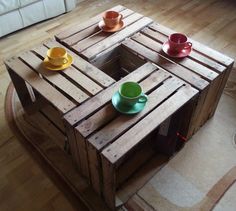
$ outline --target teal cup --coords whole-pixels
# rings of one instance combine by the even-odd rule
[[[142,92],[142,88],[141,87],[138,83],[134,82],[126,82],[122,84],[119,89],[120,102],[119,103],[124,106],[131,107],[135,105],[137,103],[146,103],[148,99],[147,95],[146,95]]]

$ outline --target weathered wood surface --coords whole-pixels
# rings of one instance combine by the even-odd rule
[[[167,41],[169,35],[175,32],[165,27],[155,23],[153,23],[133,36],[128,40],[124,41],[122,45],[132,51],[143,57],[147,60],[154,62],[192,85],[200,91],[200,95],[196,103],[197,104],[196,108],[195,115],[186,134],[184,134],[186,138],[190,138],[213,114],[217,105],[224,86],[232,65],[233,61],[232,59],[226,56],[221,56],[221,54],[190,39],[193,44],[193,49],[189,56],[183,59],[179,59],[171,58],[162,51],[162,44]]]
[[[139,150],[143,153],[142,160],[134,156],[125,164],[121,166],[122,161],[113,163],[114,162],[106,158],[100,153],[105,153],[105,150],[121,139],[119,138],[131,132],[136,136],[141,129],[141,125],[148,125],[147,122],[158,118],[160,122],[152,124],[153,128],[149,130],[144,130],[143,135],[137,137],[137,143],[127,148],[127,154],[132,151],[156,128],[167,118],[173,114],[199,92],[183,81],[179,79],[172,74],[157,66],[148,62],[132,72],[111,86],[80,106],[65,115],[65,121],[75,127],[75,133],[77,137],[74,141],[77,146],[77,153],[81,171],[83,175],[90,179],[93,187],[98,194],[103,194],[111,209],[116,205],[115,200],[116,188],[121,184],[136,170],[156,152],[151,149],[149,144]],[[129,80],[140,82],[144,92],[148,94],[149,98],[147,105],[142,112],[134,116],[128,116],[119,114],[112,106],[110,102],[112,96],[122,83]],[[164,116],[163,119],[158,117],[159,106]],[[168,105],[164,105],[168,98],[173,100]],[[124,174],[129,165],[133,167],[129,169],[129,174]],[[128,137],[124,140],[131,140],[134,138]],[[132,129],[139,125],[139,129]],[[163,108],[158,104],[164,104]],[[174,103],[176,99],[179,103]],[[183,100],[177,100],[179,97]],[[172,103],[172,109],[169,108]]]
[[[101,154],[102,158],[103,180],[103,193],[106,201],[110,208],[114,209],[115,203],[115,194],[114,194],[116,186],[116,170],[127,156],[130,152],[133,149],[144,140],[145,137],[153,131],[164,121],[174,113],[180,108],[188,101],[199,92],[188,85],[185,86],[180,88],[175,94],[171,96],[154,110],[151,112],[135,125],[122,135],[119,137],[111,144],[103,150]]]
[[[36,46],[30,51],[26,51],[13,58],[8,60],[5,62],[13,82],[14,83],[23,106],[29,113],[40,111],[45,117],[45,124],[46,119],[50,121],[49,127],[54,127],[54,131],[58,131],[57,135],[61,134],[60,140],[64,140],[63,142],[67,141],[67,135],[73,138],[73,135],[69,135],[69,128],[67,133],[62,118],[63,115],[73,108],[100,92],[106,87],[110,86],[115,80],[74,53],[67,49],[68,53],[72,55],[74,61],[73,65],[62,71],[52,71],[45,68],[43,64],[43,61],[49,48],[62,45],[53,39],[49,39],[43,44]],[[60,141],[58,141],[59,146],[63,148],[65,144]],[[74,149],[75,147],[71,145],[71,153],[75,155]],[[41,124],[42,129],[44,124]],[[41,120],[44,120],[42,116]]]
[[[146,26],[153,22],[152,20],[140,14],[133,11],[122,6],[119,5],[110,9],[119,12],[123,15],[123,19],[124,27],[119,31],[114,33],[110,33],[104,32],[98,27],[98,22],[102,21],[102,17],[103,13],[102,13],[86,22],[76,27],[68,29],[62,32],[55,36],[57,40],[73,50],[73,51],[90,61],[96,58],[100,54],[104,52],[105,50],[110,48],[119,43],[126,38],[139,31]]]

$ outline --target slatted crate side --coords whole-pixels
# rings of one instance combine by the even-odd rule
[[[148,62],[134,71],[111,86],[106,89],[106,95],[105,95],[101,92],[92,98],[88,101],[84,103],[80,106],[73,110],[69,112],[64,117],[67,122],[73,126],[74,125],[85,118],[89,115],[91,115],[97,111],[97,110],[103,106],[109,101],[110,101],[112,96],[116,90],[118,90],[120,85],[126,81],[130,80],[135,81],[139,81],[143,78],[146,77],[158,68],[158,67]]]
[[[233,60],[233,59],[211,48],[194,40],[190,39],[188,40],[193,43],[193,47],[196,51],[205,56],[227,67],[228,66],[232,64]],[[159,24],[154,23],[150,25],[150,28],[156,31],[158,31],[168,36],[173,33],[175,33],[176,32],[164,26]]]
[[[91,168],[93,172],[94,166],[94,165],[99,166],[99,160],[94,160],[94,156],[90,157],[90,152],[88,152],[88,160],[92,160],[91,161],[87,161],[85,154],[87,153],[84,146],[87,144],[87,148],[93,153],[93,148],[95,148],[84,139],[91,135],[92,133],[100,128],[109,122],[118,115],[114,108],[110,105],[112,104],[110,102],[109,104],[104,107],[103,107],[97,112],[93,115],[79,124],[76,128],[76,129],[79,135],[80,133],[80,137],[77,141],[77,143],[81,143],[82,144],[78,146],[79,150],[83,150],[83,152],[78,154],[82,157],[79,159],[84,161],[85,162],[81,163],[82,167],[80,168],[86,169],[88,164],[87,165],[88,162],[91,167]],[[143,88],[145,92],[150,90],[156,86],[157,86],[165,80],[171,75],[166,72],[161,70],[156,75],[155,72],[142,82],[140,83]],[[92,173],[89,174],[92,175],[96,175],[91,178],[92,180],[97,177],[100,176],[96,174],[92,172]],[[96,181],[91,181],[93,185],[99,183]],[[152,70],[157,67],[153,66],[149,66]],[[106,90],[101,94],[106,95]],[[97,153],[98,155],[99,150],[96,146]],[[99,141],[100,139],[95,138],[95,140]],[[98,191],[99,194],[102,191]],[[98,190],[97,186],[95,189]],[[144,70],[147,72],[147,69]],[[89,137],[88,142],[90,139]],[[110,130],[113,131],[113,129]],[[136,121],[138,120],[137,118]],[[122,128],[121,131],[123,130]]]
[[[90,152],[88,152],[89,161],[89,165],[91,170],[91,175],[95,175],[91,179],[96,181],[92,181],[92,184],[97,184],[100,180],[102,183],[102,178],[98,178],[102,173],[94,174],[93,169],[95,169],[94,165],[95,166],[99,166],[101,161],[100,160],[99,154],[105,147],[113,142],[118,137],[124,133],[144,117],[161,102],[167,97],[175,92],[179,88],[185,84],[183,82],[175,78],[169,78],[171,75],[166,72],[162,70],[159,70],[151,75],[140,83],[143,88],[144,92],[148,93],[154,88],[161,86],[150,94],[149,95],[149,100],[144,111],[134,116],[130,116],[120,115],[110,121],[105,125],[97,131],[89,136],[87,143],[88,147],[94,155],[94,150],[96,150],[97,156],[90,157]],[[99,187],[95,187],[97,192]],[[99,194],[101,191],[99,189]],[[160,84],[165,83],[162,85]]]
[[[99,67],[101,70],[113,78],[118,81],[119,79],[124,77],[139,67],[143,65],[144,65],[145,61],[140,58],[136,55],[121,47],[119,47],[116,49],[112,48],[110,54],[114,57],[105,57],[101,56],[103,60],[103,65]],[[116,53],[114,52],[115,50],[116,52]],[[101,58],[98,59],[101,60]]]
[[[199,113],[202,109],[204,103],[208,94],[208,91],[210,87],[209,82],[202,78],[197,74],[182,66],[168,59],[154,51],[135,41],[130,39],[125,40],[127,41],[122,42],[122,45],[135,53],[142,56],[148,61],[154,62],[156,64],[160,66],[170,72],[176,75],[180,78],[186,81],[199,90],[200,90],[200,94],[198,98],[198,104],[195,111],[195,115],[191,121],[192,124],[187,135],[188,140],[193,134],[200,126],[200,122],[202,122],[202,118],[200,118]],[[214,92],[214,88],[215,86],[211,87],[211,92]]]
[[[132,37],[132,39],[150,49],[158,53],[163,55],[168,58],[169,58],[176,63],[188,68],[189,71],[192,71],[196,73],[207,81],[209,82],[209,89],[201,108],[200,115],[198,115],[198,119],[196,121],[196,125],[195,132],[208,120],[210,113],[211,108],[215,103],[218,93],[216,90],[218,90],[221,84],[223,76],[218,74],[213,68],[211,69],[197,62],[197,59],[193,60],[192,60],[190,56],[185,58],[185,59],[180,60],[178,59],[174,59],[167,56],[162,52],[162,45],[164,41],[162,40],[160,39],[161,35],[157,33],[147,29],[146,29],[142,32],[146,35],[140,34],[136,34],[136,35]],[[161,41],[157,42],[156,40],[161,40]]]
[[[104,65],[100,67],[100,71],[101,70],[105,73],[107,74],[115,80],[117,81],[122,77],[119,75],[123,74],[121,73],[120,60],[120,56],[116,56],[118,57],[115,57],[111,60],[105,63],[104,64]]]
[[[123,48],[118,45],[115,45],[105,51],[97,56],[96,59],[90,61],[91,63],[99,68],[104,72],[113,78],[113,79],[118,80],[122,77],[124,77],[131,72],[141,66],[146,62],[140,58],[136,55]]]
[[[202,44],[194,40],[190,39],[188,40],[193,43],[193,52],[189,55],[193,55],[193,56],[198,58],[198,61],[202,62],[203,64],[208,66],[216,70],[221,75],[221,83],[219,87],[217,89],[217,94],[215,98],[213,100],[214,104],[210,104],[208,111],[208,118],[209,118],[214,114],[220,98],[226,83],[229,75],[232,69],[234,61],[233,59],[221,53]],[[150,29],[161,33],[166,36],[168,36],[173,33],[174,33],[174,31],[163,26],[158,24],[150,24]]]
[[[96,26],[92,26],[89,30],[91,31],[84,31],[78,34],[75,35],[77,36],[70,37],[72,38],[68,40],[64,40],[65,44],[70,47],[73,47],[73,49],[76,49],[76,52],[81,53],[88,48],[93,45],[107,38],[108,37],[113,36],[114,33],[108,33],[101,30],[98,26],[99,25],[94,25]],[[127,26],[131,24],[135,21],[141,18],[143,16],[142,15],[135,13],[131,10],[128,9],[124,10],[120,13],[123,15],[123,20],[124,26]],[[83,35],[84,32],[87,37],[84,37],[84,33]]]
[[[11,60],[8,60],[5,64],[6,66],[10,77],[16,90],[18,96],[22,106],[27,113],[31,113],[33,109],[34,110],[35,110],[34,107],[35,103],[34,102],[34,96],[32,99],[32,95],[31,92],[28,87],[23,78],[21,77],[13,71],[9,65],[9,62],[11,62]]]
[[[101,30],[100,32],[92,35],[86,39],[83,40],[72,46],[72,48],[89,60],[90,60],[83,52],[90,48],[90,47],[92,48],[94,46],[99,45],[100,42],[104,42],[104,40],[110,40],[108,39],[120,33],[127,27],[128,27],[143,17],[142,15],[137,13],[132,13],[134,12],[130,11],[128,16],[123,19],[124,25],[125,27],[123,28],[119,31],[115,33],[108,33]]]
[[[60,75],[56,77],[63,78],[63,77],[66,78],[62,80],[66,81],[65,80],[69,81],[66,83],[68,84],[70,83],[77,87],[77,89],[82,90],[79,92],[84,93],[89,96],[92,96],[96,94],[102,90],[103,88],[98,84],[89,78],[80,71],[75,68],[74,65],[71,66],[62,71],[53,72],[48,70],[42,71],[41,71],[43,75],[47,76],[56,75]],[[42,45],[35,47],[32,51],[38,56],[44,59],[45,56],[48,49],[48,48]],[[74,61],[76,58],[75,56]]]
[[[108,37],[107,38],[92,46],[83,51],[83,55],[89,60],[91,60],[95,58],[98,54],[112,46],[122,41],[126,38],[134,34],[143,28],[153,22],[152,21],[150,18],[144,17],[136,21],[132,24],[126,27],[112,36]]]
[[[104,64],[105,63],[109,62],[111,60],[115,57],[117,57],[120,55],[119,51],[120,47],[120,43],[118,43],[114,45],[100,53],[96,56],[97,57],[89,61],[92,64],[98,68],[101,68]]]
[[[133,40],[129,39],[126,40],[122,42],[122,46],[135,53],[143,57],[147,60],[152,62],[158,65],[167,70],[173,74],[181,78],[192,85],[194,87],[200,90],[202,90],[206,88],[209,84],[209,82],[208,82],[195,73],[190,71],[186,68],[182,66],[177,64],[172,61],[161,55],[160,55],[154,51],[149,49],[148,48]]]
[[[163,38],[163,34],[151,30],[147,28],[142,31],[143,34],[137,34],[131,38],[136,41],[159,54],[162,54],[173,61],[187,68],[191,71],[195,72],[207,81],[209,82],[209,88],[208,92],[201,109],[200,114],[196,122],[195,133],[211,116],[212,107],[216,107],[218,95],[221,95],[220,88],[222,85],[222,81],[224,77],[224,71],[226,71],[226,67],[217,63],[211,60],[209,64],[201,64],[205,62],[196,52],[191,53],[189,56],[184,59],[177,59],[171,58],[165,55],[162,51],[162,45],[167,39],[167,37]],[[209,67],[213,63],[214,65],[213,67]]]
[[[186,57],[189,58],[209,68],[218,73],[218,74],[223,72],[226,68],[225,66],[217,62],[216,61],[201,54],[197,51],[194,49],[194,45],[190,54]],[[141,33],[162,44],[168,40],[168,38],[169,34],[164,34],[160,32],[153,29],[152,26],[153,26],[151,23],[150,27],[147,27],[140,32]]]
[[[211,69],[203,65],[192,59],[190,58],[192,57],[187,57],[183,59],[177,59],[170,57],[163,52],[162,49],[162,42],[158,42],[156,38],[155,40],[155,37],[160,37],[159,34],[155,34],[153,40],[153,37],[150,37],[149,33],[143,34],[139,33],[135,35],[130,38],[142,45],[156,52],[160,55],[162,55],[167,58],[176,63],[190,70],[191,71],[196,73],[201,77],[208,81],[211,81],[218,77],[218,73]],[[142,31],[146,31],[148,30],[144,30]]]
[[[25,83],[25,81],[35,90],[56,108],[57,108],[60,113],[63,114],[75,107],[75,103],[70,100],[66,97],[49,83],[39,76],[39,74],[37,73],[31,68],[25,64],[20,60],[17,58],[12,58],[12,59],[5,61],[6,65],[10,71],[14,72],[18,77],[22,79],[21,83]],[[30,96],[27,96],[27,99],[30,99]]]
[[[26,64],[32,68],[34,69],[34,71],[39,73],[45,80],[46,81],[59,90],[64,95],[70,99],[74,102],[78,104],[82,103],[84,101],[89,98],[89,95],[88,95],[68,80],[61,74],[56,73],[58,72],[53,71],[49,71],[44,67],[42,63],[42,59],[38,57],[34,54],[31,52],[24,52],[26,53],[22,53],[20,57],[24,62]]]
[[[138,123],[125,133],[121,136],[114,142],[102,151],[101,155],[102,159],[103,177],[104,184],[103,188],[105,200],[110,208],[114,209],[115,203],[115,190],[116,184],[115,184],[117,176],[116,175],[116,170],[122,163],[125,158],[129,153],[131,149],[141,143],[144,138],[153,131],[164,121],[168,118],[180,108],[194,96],[196,95],[198,91],[189,86],[185,86],[180,89],[173,95],[170,97]],[[158,116],[160,118],[155,118]]]
[[[78,72],[76,71],[79,71],[89,78],[89,79],[93,81],[97,84],[103,88],[107,87],[114,83],[116,81],[110,77],[100,70],[93,65],[88,62],[73,52],[69,49],[67,49],[67,51],[74,59],[72,65],[72,66],[77,70],[72,73],[74,74]],[[51,48],[56,46],[63,47],[65,47],[63,45],[53,39],[48,39],[44,44],[47,48]],[[81,78],[77,76],[75,78],[73,74],[73,79],[79,78],[76,81],[78,80],[80,82]]]
[[[104,13],[103,11],[102,13],[101,13],[85,22],[80,24],[76,23],[69,26],[65,27],[63,31],[56,35],[54,36],[59,40],[63,40],[67,38],[68,37],[73,36],[73,35],[82,31],[90,27],[90,26],[97,25],[101,18]],[[119,5],[116,6],[109,9],[115,11],[120,12],[126,9],[128,9],[123,6]]]
[[[139,57],[130,51],[129,51],[123,47],[121,45],[119,49],[120,61],[120,66],[129,72],[131,72],[136,69],[138,68],[136,67],[142,66],[145,62],[145,60]]]

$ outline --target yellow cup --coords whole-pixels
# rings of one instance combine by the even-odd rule
[[[47,52],[47,56],[50,63],[55,66],[61,66],[67,63],[68,61],[68,57],[66,49],[62,47],[54,47],[50,49]]]

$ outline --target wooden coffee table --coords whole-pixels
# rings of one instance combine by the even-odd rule
[[[117,204],[116,197],[117,190],[122,189],[124,182],[138,170],[145,166],[145,162],[157,153],[157,142],[165,140],[176,140],[178,133],[182,140],[188,140],[214,113],[226,82],[233,64],[233,60],[226,56],[195,41],[191,40],[193,47],[191,54],[183,59],[174,59],[169,57],[162,52],[162,45],[173,31],[165,27],[155,23],[150,19],[122,6],[117,6],[111,9],[121,13],[124,17],[124,28],[114,33],[107,33],[100,30],[98,24],[101,19],[101,14],[81,24],[66,28],[53,39],[48,40],[31,50],[9,59],[5,63],[22,105],[27,113],[38,125],[60,148],[63,153],[68,154],[84,178],[102,199],[102,196],[110,208],[114,210]],[[129,80],[139,82],[149,97],[148,103],[142,112],[136,115],[130,116],[118,113],[111,104],[112,95],[117,91],[121,83]],[[42,63],[48,49],[55,46],[64,46],[74,59],[73,65],[64,71],[53,72],[45,69]],[[82,198],[86,195],[81,191]],[[89,204],[89,199],[83,198]],[[69,184],[74,184],[71,179]],[[65,176],[68,172],[62,172]]]

